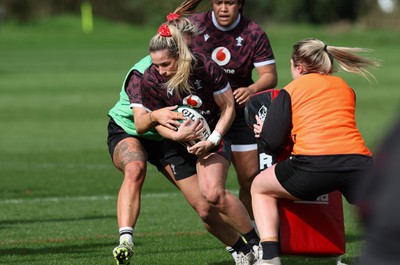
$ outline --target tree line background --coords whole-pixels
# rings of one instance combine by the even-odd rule
[[[23,23],[28,23],[35,20],[63,13],[74,13],[79,15],[82,2],[86,1],[92,4],[93,12],[94,16],[101,17],[112,20],[121,22],[141,25],[158,24],[164,20],[166,15],[174,10],[183,0],[0,0],[0,20],[13,20]],[[378,11],[377,0],[265,0],[247,0],[244,9],[244,14],[261,23],[270,21],[292,23],[329,24],[339,22],[355,23],[368,17],[369,22],[382,23],[382,13]],[[391,15],[392,19],[398,17],[398,12]],[[210,1],[204,0],[204,5],[207,5]],[[395,23],[398,24],[396,19]]]

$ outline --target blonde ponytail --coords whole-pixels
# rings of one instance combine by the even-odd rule
[[[368,71],[368,68],[380,66],[378,62],[372,59],[358,55],[357,53],[372,51],[368,49],[362,48],[339,47],[328,45],[321,41],[316,39],[305,39],[300,41],[293,46],[292,58],[294,65],[302,65],[305,73],[310,73],[331,74],[335,71],[334,62],[336,61],[340,68],[344,71],[358,74],[369,80],[369,76],[373,78],[375,77]]]

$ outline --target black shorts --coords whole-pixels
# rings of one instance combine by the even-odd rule
[[[254,132],[247,124],[244,117],[244,109],[242,108],[237,108],[236,111],[236,116],[227,134],[227,135],[231,140],[232,145],[249,145],[256,144],[256,140]]]
[[[181,144],[180,143],[168,140],[166,140],[163,146],[165,155],[165,159],[166,163],[170,164],[174,175],[175,180],[179,181],[180,180],[190,177],[196,173],[197,156],[193,154],[189,154],[186,147]],[[230,143],[229,138],[223,137],[219,146],[215,147],[208,152],[211,153],[216,153],[222,156],[230,162],[231,160],[231,154]]]
[[[130,137],[137,139],[141,144],[146,151],[148,159],[148,162],[157,167],[158,170],[160,170],[166,166],[167,164],[164,159],[164,155],[160,147],[164,141],[159,141],[151,140],[137,136],[134,136],[127,133],[111,118],[108,124],[108,137],[107,142],[111,159],[113,159],[114,150],[117,144],[124,139]]]
[[[282,186],[284,188],[292,195],[302,200],[312,201],[317,199],[317,197],[328,193],[337,190],[341,192],[348,202],[354,204],[356,201],[356,194],[355,190],[358,186],[362,177],[366,170],[335,171],[329,171],[315,172],[302,170],[294,167],[290,159],[288,159],[277,164],[275,168],[275,173],[278,180]]]

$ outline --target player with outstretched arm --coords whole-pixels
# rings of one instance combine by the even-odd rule
[[[358,55],[357,52],[365,52],[367,49],[331,46],[317,39],[304,39],[294,45],[290,62],[292,76],[294,80],[281,90],[270,106],[264,122],[257,116],[257,122],[254,126],[254,133],[261,141],[266,151],[270,154],[277,155],[292,141],[293,147],[290,158],[282,161],[263,171],[254,178],[251,190],[254,215],[260,234],[263,257],[255,264],[280,265],[278,234],[279,225],[278,198],[293,200],[314,200],[319,196],[337,190],[341,192],[349,203],[357,203],[355,190],[359,184],[364,172],[370,170],[372,165],[372,154],[365,145],[364,141],[356,125],[355,114],[355,93],[342,78],[332,75],[335,61],[343,71],[359,74],[365,77],[370,74],[366,68],[379,65],[374,60]]]

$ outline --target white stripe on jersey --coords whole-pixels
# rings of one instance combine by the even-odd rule
[[[226,87],[220,90],[213,92],[214,97],[215,95],[219,95],[225,93],[228,89],[232,88],[231,87],[229,83],[227,83]]]
[[[268,65],[273,64],[275,64],[276,60],[275,62],[275,59],[271,60],[270,60],[262,62],[254,63],[254,66],[257,67]]]

